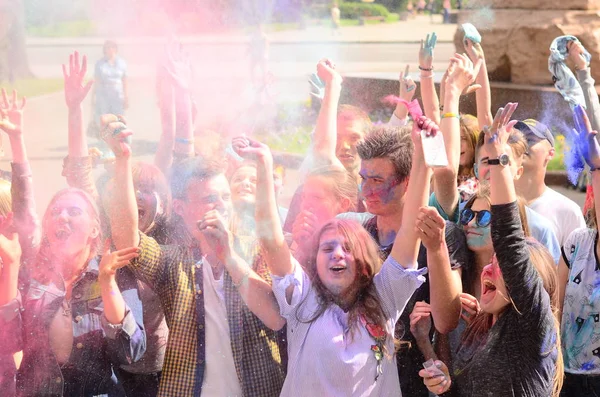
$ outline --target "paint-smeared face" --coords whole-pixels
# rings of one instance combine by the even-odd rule
[[[477,169],[477,179],[481,181],[489,181],[490,177],[489,171],[490,167],[488,163],[490,156],[485,146],[483,146],[478,150]],[[515,180],[519,179],[523,171],[523,156],[515,160],[513,153],[512,148],[506,143],[504,152],[509,156],[510,161],[508,166]],[[497,158],[495,156],[491,158]]]
[[[347,170],[350,172],[354,172],[359,169],[361,162],[357,152],[357,146],[364,136],[362,129],[364,123],[354,121],[338,120],[336,148],[336,156]]]
[[[138,227],[140,231],[147,233],[155,220],[157,215],[163,213],[164,209],[164,203],[162,203],[158,194],[148,183],[139,183],[134,185],[136,191],[136,195],[138,210]]]
[[[508,292],[503,277],[502,273],[497,260],[496,255],[494,255],[491,263],[484,267],[481,276],[481,291],[480,306],[483,311],[497,316],[504,311],[510,302]]]
[[[477,225],[477,215],[466,225],[463,225],[463,229],[466,235],[467,243],[469,249],[474,252],[492,250],[493,246],[491,236],[491,224],[484,227]],[[473,203],[471,210],[475,212],[486,210],[490,210],[489,202],[483,199],[476,199]]]
[[[67,258],[71,257],[82,251],[92,244],[94,239],[98,237],[100,229],[97,221],[93,219],[90,213],[89,205],[85,199],[78,194],[72,194],[68,193],[59,197],[53,202],[49,206],[44,217],[45,236],[50,245],[52,252],[56,257]]]
[[[528,150],[525,155],[523,161],[524,172],[535,172],[541,169],[545,169],[548,163],[552,158],[554,154],[554,151],[550,143],[546,140],[528,140],[529,145]]]
[[[321,225],[332,219],[341,212],[340,208],[340,204],[333,193],[330,181],[323,177],[317,176],[311,176],[306,181],[303,187],[303,199],[301,205],[301,210],[310,212],[317,218],[319,225]]]
[[[319,278],[325,287],[334,295],[340,295],[349,289],[356,278],[357,271],[356,267],[356,263],[345,237],[335,229],[329,229],[322,234],[319,243],[318,252],[316,260],[317,273]]]
[[[257,175],[256,168],[252,166],[242,166],[236,170],[231,179],[230,185],[233,204],[237,210],[241,207],[249,205],[252,206],[255,204],[256,194],[256,183]]]
[[[362,161],[360,173],[362,197],[364,197],[368,212],[377,215],[391,215],[400,212],[403,205],[406,189],[407,179],[401,181],[397,176],[393,165],[390,160],[383,158],[378,158]]]

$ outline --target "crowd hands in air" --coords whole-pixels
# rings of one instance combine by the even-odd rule
[[[12,168],[0,181],[0,311],[2,395],[108,396],[351,396],[592,396],[600,390],[600,339],[596,201],[594,195],[585,217],[579,207],[544,184],[546,166],[555,153],[553,136],[547,126],[533,119],[510,120],[519,104],[509,102],[492,116],[490,87],[483,49],[479,41],[465,37],[466,53],[452,56],[437,93],[433,78],[435,33],[423,40],[418,56],[421,103],[413,99],[417,86],[407,70],[400,74],[398,95],[386,99],[397,105],[388,124],[374,126],[361,108],[339,103],[344,80],[330,59],[319,60],[311,83],[321,106],[300,180],[288,180],[267,145],[246,134],[218,144],[217,154],[202,149],[209,138],[194,130],[195,119],[203,117],[191,98],[192,68],[178,43],[172,40],[157,74],[157,97],[162,129],[154,164],[134,162],[131,142],[136,138],[122,114],[101,115],[99,136],[115,155],[105,175],[95,182],[91,175],[96,153],[88,147],[81,106],[96,82],[85,82],[87,59],[75,52],[63,68],[68,119],[68,152],[62,171],[70,187],[56,193],[40,219],[33,198],[33,178],[24,142],[26,99],[3,91],[0,100],[0,129],[6,133],[11,146]],[[577,128],[570,133],[591,173],[591,190],[600,189],[600,148],[596,139],[600,108],[583,46],[574,38],[567,40],[567,60],[573,64],[586,104],[573,107]],[[281,207],[279,201],[282,181],[297,188],[288,210]],[[477,116],[460,113],[461,95],[475,94]],[[431,161],[430,150],[436,143],[444,161]]]

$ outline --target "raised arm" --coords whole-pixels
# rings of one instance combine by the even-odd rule
[[[431,174],[431,170],[426,166],[423,153],[423,147],[421,141],[421,130],[426,130],[428,134],[434,134],[439,133],[439,129],[437,125],[424,116],[414,122],[411,136],[414,146],[411,171],[409,177],[407,189],[405,195],[405,200],[402,215],[402,224],[396,236],[391,253],[392,258],[405,268],[416,268],[420,239],[415,227],[419,209],[427,204]]]
[[[34,197],[31,167],[28,160],[24,138],[24,116],[23,111],[27,102],[24,97],[19,104],[16,90],[13,90],[12,97],[9,101],[6,91],[2,88],[2,101],[0,105],[0,129],[8,134],[13,157],[11,191],[12,201],[13,223],[19,235],[19,240],[23,250],[23,262],[28,263],[36,256],[41,237],[40,223],[37,215]]]
[[[481,130],[485,126],[490,126],[493,120],[491,110],[491,92],[488,72],[483,50],[479,43],[475,43],[469,39],[465,37],[465,47],[470,59],[475,64],[481,60],[481,67],[475,81],[481,87],[476,92],[477,116],[479,127]]]
[[[459,197],[457,178],[460,161],[460,143],[459,102],[461,94],[470,86],[478,72],[481,62],[474,66],[472,62],[465,56],[460,54],[456,54],[451,60],[445,90],[444,109],[440,127],[443,135],[448,161],[448,166],[434,169],[434,192],[437,200],[444,211],[450,218],[457,209]]]
[[[409,65],[407,65],[404,72],[400,72],[399,79],[399,98],[407,103],[411,102],[416,91],[416,85],[412,78],[409,75]],[[408,121],[408,116],[409,110],[407,104],[402,102],[398,102],[389,122],[390,125],[399,126],[405,126]]]
[[[440,105],[438,96],[435,87],[433,68],[433,57],[434,50],[437,40],[437,36],[435,32],[427,35],[425,41],[421,40],[421,45],[419,53],[420,84],[420,88],[424,111],[425,115],[438,125],[440,125]]]
[[[582,88],[586,104],[586,112],[591,124],[592,129],[596,131],[600,130],[600,101],[595,86],[595,81],[591,75],[591,70],[589,64],[584,56],[585,50],[579,41],[569,41],[568,45],[568,57],[574,65],[576,72],[577,78]]]
[[[452,269],[450,261],[448,248],[446,242],[446,223],[434,207],[424,207],[419,209],[419,214],[416,224],[416,230],[419,236],[427,250],[427,265],[429,274],[430,306],[436,330],[445,335],[457,327],[461,311],[461,305],[460,294],[462,293],[461,272]]]
[[[336,156],[337,128],[337,109],[340,97],[342,84],[342,77],[335,69],[333,62],[327,59],[322,59],[317,65],[317,72],[318,76],[325,84],[324,96],[321,103],[321,108],[318,116],[313,138],[313,149],[316,162],[321,165],[335,165],[343,169],[343,166]]]
[[[66,178],[69,186],[79,188],[85,191],[95,198],[98,199],[98,193],[92,177],[92,159],[89,154],[89,150],[83,126],[82,103],[88,94],[92,86],[92,81],[83,84],[87,70],[87,57],[84,55],[80,64],[79,52],[75,52],[69,56],[69,63],[68,72],[66,66],[62,65],[64,79],[65,93],[65,100],[68,110],[68,156],[65,158],[63,166],[63,174]]]
[[[498,164],[490,166],[490,198],[492,206],[492,238],[495,254],[507,289],[514,307],[527,320],[526,324],[536,327],[542,323],[538,320],[547,313],[544,309],[550,310],[550,301],[548,295],[544,291],[542,280],[530,259],[529,253],[522,228],[512,175],[509,168]],[[498,110],[491,128],[485,128],[485,145],[491,159],[495,159],[504,153],[510,130],[517,121],[508,121],[518,105],[510,103]]]
[[[138,229],[138,209],[133,180],[132,170],[131,149],[127,140],[132,133],[116,115],[103,115],[102,119],[104,138],[116,157],[114,177],[109,184],[108,202],[104,203],[110,219],[111,232],[114,246],[118,249],[137,247],[140,243],[140,235]]]
[[[245,137],[238,137],[233,140],[233,148],[241,157],[257,159],[256,206],[255,211],[256,227],[256,233],[259,238],[269,270],[272,274],[282,277],[293,272],[293,266],[289,249],[285,240],[279,219],[273,183],[273,160],[269,148],[265,145]]]

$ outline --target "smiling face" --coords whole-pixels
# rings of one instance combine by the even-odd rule
[[[554,157],[555,151],[549,141],[545,139],[542,140],[536,137],[532,138],[528,139],[528,149],[524,157],[523,162],[524,172],[535,172],[538,170],[545,170],[550,160]]]
[[[356,263],[349,244],[344,235],[334,228],[329,228],[322,233],[319,242],[318,251],[316,259],[316,266],[317,274],[322,283],[328,291],[334,295],[339,296],[348,291],[356,279],[357,273]]]
[[[94,212],[87,200],[80,194],[72,192],[67,192],[56,197],[50,204],[44,216],[44,224],[45,236],[49,244],[52,254],[57,258],[67,258],[72,257],[87,249],[91,249],[95,241],[99,237],[100,231],[99,221],[93,215]]]
[[[361,162],[357,152],[357,146],[364,136],[363,130],[364,122],[353,120],[339,120],[338,118],[336,149],[336,156],[347,170],[350,172],[354,172],[360,168],[360,164]]]
[[[481,308],[484,312],[492,314],[496,318],[503,312],[510,303],[509,296],[496,256],[494,255],[491,263],[484,267],[481,276],[481,293],[480,304]]]
[[[364,197],[368,212],[377,215],[392,215],[402,211],[408,178],[402,181],[398,177],[391,161],[385,158],[376,158],[368,160],[363,160],[360,171],[362,196]]]
[[[256,184],[257,176],[256,167],[246,165],[238,168],[231,178],[230,184],[233,206],[238,210],[254,206],[256,198]]]
[[[467,243],[469,249],[474,252],[493,250],[493,246],[491,236],[491,224],[487,226],[482,227],[477,224],[477,215],[466,225],[463,225],[463,229],[466,235]],[[487,200],[478,198],[473,203],[471,210],[475,212],[485,210],[490,210],[490,206]]]

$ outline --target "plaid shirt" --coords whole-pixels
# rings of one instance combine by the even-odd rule
[[[204,303],[202,274],[200,257],[194,258],[193,250],[184,246],[159,246],[155,240],[140,233],[140,256],[129,265],[139,278],[151,286],[160,297],[169,329],[169,335],[159,392],[159,396],[200,396],[205,364]],[[281,359],[280,344],[285,333],[272,331],[250,312],[235,288],[229,275],[225,270],[224,287],[232,351],[237,374],[245,397],[279,396],[285,376],[285,367]],[[265,264],[259,254],[254,262],[255,271],[270,282]]]

